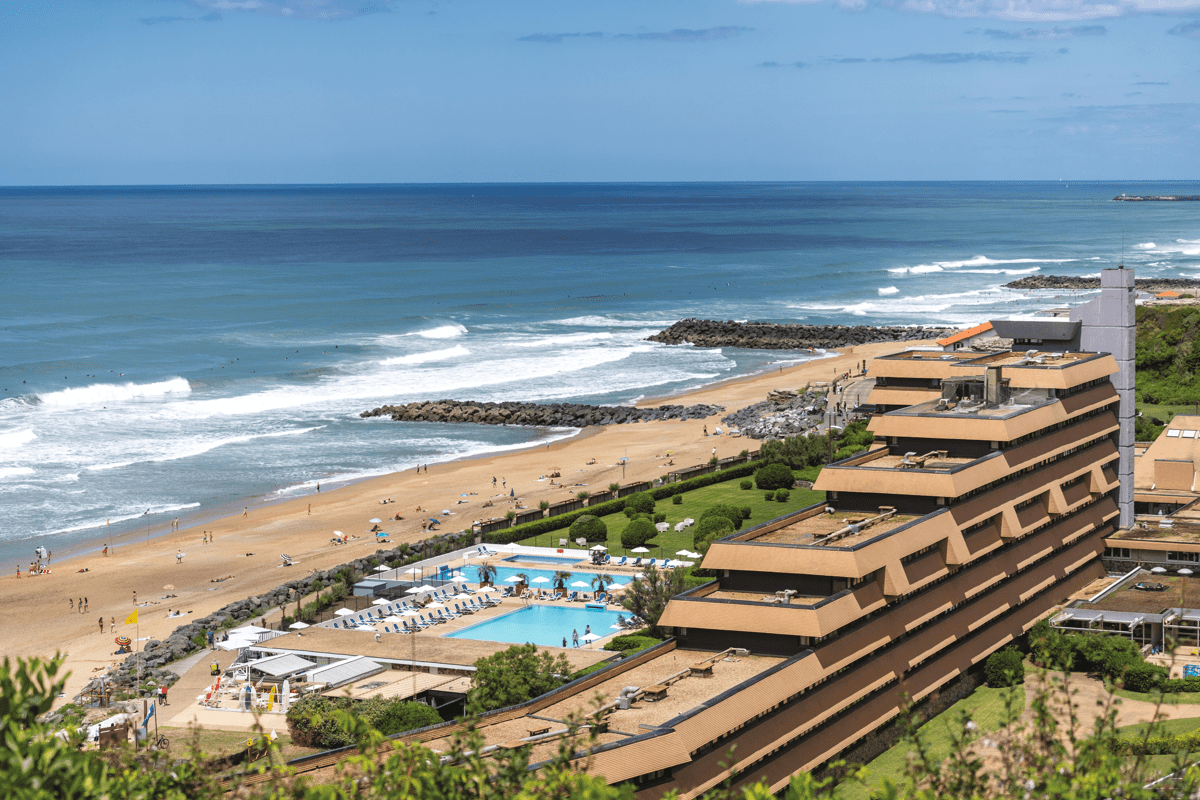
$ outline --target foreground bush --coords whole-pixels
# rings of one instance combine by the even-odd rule
[[[602,543],[606,541],[608,536],[608,531],[606,523],[595,515],[585,514],[574,521],[571,525],[569,531],[569,537],[572,542],[582,537],[589,543]]]
[[[1024,665],[1022,653],[1014,648],[1009,647],[991,654],[985,662],[985,674],[986,682],[989,687],[997,688],[1013,686],[1024,683]]]
[[[658,532],[654,525],[650,520],[643,517],[639,517],[630,521],[621,534],[621,545],[627,550],[643,546],[655,537]]]
[[[756,487],[761,490],[767,490],[785,488],[791,488],[795,481],[791,468],[780,462],[762,467],[754,473],[754,479]]]
[[[318,695],[306,695],[292,705],[287,714],[287,724],[294,744],[330,750],[355,744],[353,736],[342,728],[335,711],[349,712],[385,736],[436,724],[442,721],[436,711],[428,705],[400,700],[390,700],[379,697],[364,700]]]

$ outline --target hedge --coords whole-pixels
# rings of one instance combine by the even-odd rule
[[[1135,737],[1115,737],[1108,741],[1108,745],[1114,754],[1121,756],[1154,755],[1172,755],[1182,752],[1193,753],[1200,749],[1200,729],[1186,734],[1151,736],[1147,738]]]
[[[634,635],[625,635],[615,637],[606,644],[603,649],[610,651],[624,653],[638,651],[660,644],[662,640],[653,637]]]
[[[386,699],[379,696],[364,700],[356,700],[318,695],[307,695],[291,706],[285,718],[294,743],[302,746],[332,749],[356,744],[352,735],[343,729],[333,711],[347,711],[362,719],[385,736],[440,723],[442,719],[433,708],[422,703]]]
[[[599,517],[624,511],[626,498],[620,498],[559,515],[484,534],[483,541],[490,544],[506,544],[569,527],[578,517],[589,514]],[[762,465],[762,461],[751,461],[693,478],[652,488],[649,492],[656,501],[680,495],[690,490],[752,475]]]

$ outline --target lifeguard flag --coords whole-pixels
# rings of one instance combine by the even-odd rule
[[[125,619],[124,624],[138,624],[138,612],[136,608],[129,616]]]

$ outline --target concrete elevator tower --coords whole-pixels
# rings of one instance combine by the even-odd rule
[[[1111,353],[1120,371],[1111,377],[1119,397],[1119,502],[1121,527],[1131,527],[1134,521],[1134,444],[1136,353],[1135,271],[1120,267],[1101,271],[1101,296],[1071,310],[1070,319],[1081,321],[1080,344],[1083,351]]]

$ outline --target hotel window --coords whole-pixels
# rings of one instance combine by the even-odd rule
[[[1169,551],[1167,554],[1167,561],[1194,563],[1200,563],[1200,553],[1184,552],[1179,552]]]
[[[1131,552],[1129,548],[1120,548],[1106,547],[1104,553],[1104,558],[1126,559],[1126,560],[1131,558]]]

